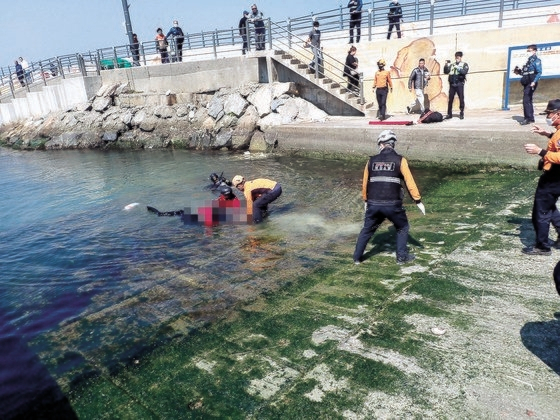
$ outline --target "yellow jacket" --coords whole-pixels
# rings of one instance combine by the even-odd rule
[[[383,88],[388,87],[392,89],[392,83],[391,79],[390,72],[386,70],[380,70],[375,73],[374,79],[374,83],[373,87],[376,88]]]
[[[253,202],[261,195],[269,192],[276,186],[277,182],[272,180],[262,178],[244,182],[244,193],[247,203],[247,214],[252,216],[253,212]]]

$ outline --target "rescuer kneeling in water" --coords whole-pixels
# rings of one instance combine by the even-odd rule
[[[252,217],[254,223],[260,223],[266,215],[268,211],[268,204],[276,200],[282,193],[282,187],[278,182],[271,180],[262,178],[251,181],[246,181],[244,177],[240,175],[236,175],[232,180],[232,185],[244,193],[247,203],[247,215]]]

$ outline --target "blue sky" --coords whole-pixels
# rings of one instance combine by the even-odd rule
[[[75,52],[82,52],[115,45],[123,45],[128,43],[124,22],[122,0],[2,0],[2,12],[0,16],[0,39],[4,40],[0,55],[0,67],[11,65],[20,55],[30,62]],[[184,32],[190,33],[218,29],[226,29],[237,26],[244,10],[250,10],[251,1],[225,0],[204,1],[188,0],[165,1],[143,0],[128,0],[133,29],[138,35],[141,42],[152,40],[155,35],[155,29],[160,25],[166,32],[172,25],[172,20],[177,19]],[[256,2],[260,10],[274,21],[282,21],[288,18],[309,15],[313,12],[332,10],[347,5],[348,1],[314,0],[261,0]],[[377,0],[376,5],[385,3]],[[363,3],[371,5],[371,1]]]

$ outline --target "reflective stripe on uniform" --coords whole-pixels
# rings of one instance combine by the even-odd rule
[[[401,179],[396,177],[388,177],[378,176],[376,177],[370,177],[369,182],[390,182],[399,184],[401,183]]]

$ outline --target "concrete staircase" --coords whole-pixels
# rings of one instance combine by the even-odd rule
[[[303,61],[304,57],[297,57],[295,52],[289,52],[282,50],[274,50],[270,57],[273,61],[288,70],[290,72],[281,72],[277,67],[276,72],[279,79],[289,79],[279,81],[292,81],[301,84],[307,84],[310,89],[320,90],[324,95],[311,94],[306,94],[306,88],[302,95],[305,99],[332,115],[334,114],[348,116],[364,116],[367,106],[361,103],[360,97],[346,88],[346,80],[342,76],[342,70],[336,70],[340,73],[340,77],[336,77],[333,71],[325,70],[325,63],[329,67],[324,59],[323,67],[319,69],[319,74],[315,74],[315,71],[310,69],[308,63]],[[318,96],[325,99],[321,101],[315,101],[314,98]],[[297,77],[291,77],[294,73]],[[325,107],[327,101],[329,106]],[[328,73],[333,73],[332,76]]]

